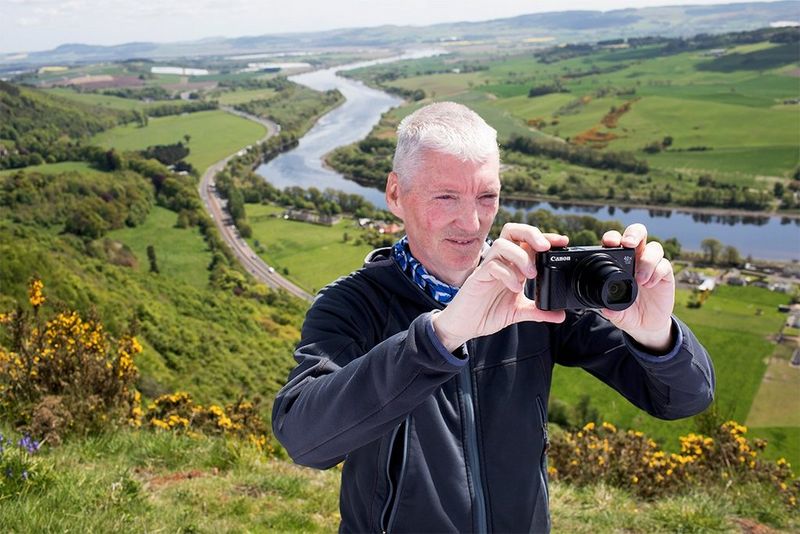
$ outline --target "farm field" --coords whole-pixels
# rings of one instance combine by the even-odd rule
[[[253,230],[253,237],[248,240],[249,245],[269,265],[282,273],[284,268],[288,269],[287,278],[309,291],[314,293],[340,276],[345,275],[361,266],[366,255],[373,248],[366,244],[358,244],[361,231],[354,220],[346,218],[331,227],[284,219],[272,216],[282,214],[286,209],[275,206],[256,204],[246,204],[247,219]],[[343,242],[343,235],[346,231],[349,235],[348,243]],[[254,243],[258,241],[263,250]]]
[[[211,263],[212,257],[202,237],[196,227],[176,228],[177,213],[158,206],[153,206],[144,223],[134,228],[125,228],[109,232],[107,237],[121,242],[130,247],[138,261],[136,269],[143,272],[149,272],[149,264],[146,247],[151,244],[155,249],[157,264],[161,276],[180,278],[188,284],[196,288],[207,287],[209,272],[206,267]]]
[[[757,187],[754,177],[762,175],[785,177],[800,163],[800,104],[784,105],[783,101],[798,97],[798,56],[793,47],[766,42],[732,47],[716,58],[701,50],[663,56],[653,47],[623,50],[601,50],[588,55],[545,64],[530,56],[483,58],[474,55],[467,58],[489,68],[476,72],[414,75],[415,71],[446,66],[444,59],[432,67],[430,59],[393,66],[402,76],[384,84],[408,90],[424,89],[427,99],[421,103],[413,103],[393,114],[399,118],[426,102],[436,100],[454,100],[471,106],[499,131],[501,139],[513,133],[534,133],[527,121],[540,119],[537,132],[568,139],[591,129],[615,136],[607,144],[607,149],[632,151],[659,169],[693,169],[708,172],[738,172],[751,176],[748,185]],[[566,91],[528,98],[529,88],[559,84]],[[658,154],[644,154],[646,144],[660,141],[671,136],[671,145]],[[608,126],[602,123],[607,113],[629,101],[631,107]],[[369,80],[372,72],[386,72],[390,67],[381,66],[353,71],[354,77]],[[684,151],[696,147],[707,147],[701,151]]]
[[[221,105],[229,105],[231,106],[255,100],[263,100],[268,99],[275,95],[275,90],[270,88],[266,88],[264,89],[242,90],[221,92],[218,97],[211,96],[218,100]]]
[[[184,135],[191,135],[190,140],[187,145],[191,152],[186,159],[201,173],[209,166],[249,144],[256,142],[265,135],[266,129],[258,123],[216,110],[178,116],[156,117],[150,118],[147,127],[130,124],[114,128],[94,136],[90,142],[119,150],[140,150],[152,145],[182,142]]]

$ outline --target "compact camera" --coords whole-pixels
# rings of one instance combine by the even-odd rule
[[[536,306],[542,310],[601,308],[619,311],[630,307],[636,299],[639,289],[634,279],[635,267],[635,249],[619,247],[576,246],[574,247],[557,247],[536,255],[536,263],[537,273],[534,290]]]

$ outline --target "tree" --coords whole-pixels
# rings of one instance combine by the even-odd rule
[[[726,246],[722,252],[722,259],[727,265],[734,266],[741,264],[741,257],[738,249],[732,246]]]
[[[780,199],[783,197],[785,190],[784,184],[781,182],[776,182],[774,185],[774,189],[773,189],[775,197]]]
[[[575,234],[570,240],[570,245],[581,246],[596,245],[600,243],[596,233],[592,230],[588,229],[584,229]]]
[[[719,258],[722,247],[722,243],[714,238],[708,238],[701,241],[701,246],[704,252],[706,261],[711,264],[715,264]]]
[[[157,263],[156,255],[155,250],[153,245],[147,245],[146,252],[148,257],[149,263],[149,268],[150,272],[158,274],[160,272]]]

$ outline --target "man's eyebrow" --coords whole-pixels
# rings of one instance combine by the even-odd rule
[[[462,194],[462,191],[453,189],[435,189],[431,191],[434,194]],[[480,195],[489,194],[500,194],[500,188],[491,188],[482,191],[479,193]]]

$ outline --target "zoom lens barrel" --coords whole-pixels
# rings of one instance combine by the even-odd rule
[[[638,288],[632,276],[621,268],[617,262],[608,254],[598,253],[586,257],[576,266],[573,279],[575,296],[589,308],[605,308],[618,311],[628,308],[635,300],[638,293]]]

